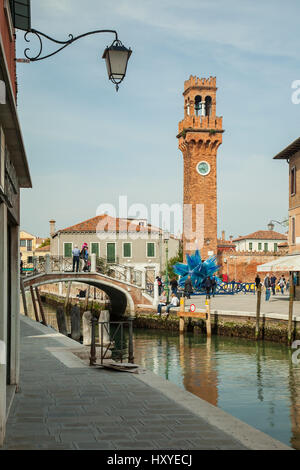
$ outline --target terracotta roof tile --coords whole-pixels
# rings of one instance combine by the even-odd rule
[[[276,232],[272,230],[259,230],[248,235],[242,236],[235,239],[232,241],[234,242],[247,239],[255,239],[259,240],[260,239],[265,240],[263,239],[270,240],[287,240],[287,235],[282,234],[278,232]]]

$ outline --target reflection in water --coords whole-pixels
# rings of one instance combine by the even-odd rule
[[[203,336],[190,333],[182,335],[176,332],[170,332],[134,329],[134,350],[135,362],[161,376],[249,424],[296,449],[300,449],[300,365],[294,365],[291,360],[291,350],[284,345],[268,342],[256,342],[243,339],[213,336],[209,341]],[[53,307],[46,306],[45,313],[48,324],[56,328],[56,320]]]

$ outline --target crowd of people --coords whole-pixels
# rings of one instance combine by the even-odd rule
[[[262,283],[258,273],[255,279],[256,289],[260,286],[264,286],[265,288],[265,301],[269,301],[271,295],[271,291],[274,296],[276,295],[276,291],[280,291],[282,295],[284,294],[284,290],[288,291],[289,287],[289,280],[286,280],[284,275],[282,274],[278,280],[274,274],[274,272],[270,277],[269,273],[267,273]]]
[[[171,293],[171,299],[169,303],[167,301],[167,293],[162,281],[161,277],[157,276],[156,279],[158,285],[159,297],[160,297],[157,311],[157,315],[162,315],[162,307],[166,306],[166,310],[163,315],[168,316],[171,308],[179,306],[178,287],[178,282],[176,278],[174,278],[170,281]],[[211,294],[214,298],[216,292],[217,282],[215,275],[211,277],[207,277],[205,281],[206,299],[210,299]],[[193,289],[191,277],[192,276],[188,275],[184,285],[184,297],[189,299],[194,290]]]

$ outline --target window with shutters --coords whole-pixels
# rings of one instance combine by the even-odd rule
[[[296,243],[295,225],[295,217],[292,217],[291,220],[291,239],[292,237],[291,243],[294,244]]]
[[[268,250],[268,243],[264,243],[264,251],[267,252]]]
[[[65,258],[69,258],[72,257],[72,243],[64,243],[64,256]]]
[[[20,240],[20,247],[26,247],[26,240]]]
[[[253,243],[251,242],[249,242],[249,251],[252,251],[253,247]]]
[[[27,240],[27,251],[32,251],[32,240]]]
[[[274,243],[274,252],[277,252],[278,250],[278,244],[276,243]]]
[[[27,31],[31,30],[31,0],[10,0],[10,5],[11,13],[13,24],[15,28]]]
[[[99,257],[100,250],[99,249],[99,243],[95,242],[96,243],[91,243],[91,254],[96,254],[96,257]]]
[[[131,243],[124,243],[123,246],[123,257],[126,258],[131,258],[132,254],[131,252],[132,248]]]
[[[258,250],[261,251],[262,249],[262,244],[260,241],[258,244]]]
[[[155,244],[151,242],[147,243],[147,257],[155,257]]]

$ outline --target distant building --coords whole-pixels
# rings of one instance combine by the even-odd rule
[[[236,247],[236,251],[263,252],[278,252],[278,246],[284,242],[286,242],[288,237],[287,236],[273,230],[260,230],[250,234],[238,237],[232,240]]]
[[[50,225],[51,255],[72,258],[72,251],[76,245],[81,249],[83,243],[87,243],[89,254],[95,253],[97,257],[105,259],[109,263],[130,266],[141,271],[148,270],[153,270],[152,278],[160,273],[162,274],[166,264],[166,244],[164,241],[164,234],[163,230],[152,226],[143,219],[126,219],[114,218],[107,215],[103,214],[66,228],[58,230],[55,229],[55,221],[51,220]],[[168,241],[168,252],[169,258],[176,256],[179,250],[180,240],[171,234]]]
[[[20,252],[21,256],[24,266],[29,267],[29,268],[33,267],[33,260],[35,256],[37,256],[36,252],[39,247],[46,241],[46,238],[41,238],[31,234],[25,231],[20,231]],[[40,253],[39,256],[43,256]]]

